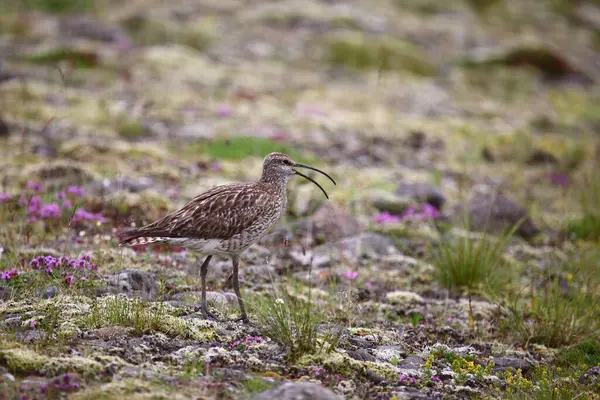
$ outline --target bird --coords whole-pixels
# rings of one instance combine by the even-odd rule
[[[288,202],[286,188],[291,176],[298,175],[317,185],[329,200],[328,194],[318,182],[300,172],[295,168],[305,168],[321,173],[337,185],[332,177],[318,168],[296,162],[289,155],[279,152],[272,152],[264,157],[261,177],[257,181],[242,183],[234,183],[217,186],[198,195],[178,210],[142,227],[129,229],[119,233],[120,237],[127,237],[119,241],[118,247],[146,245],[154,243],[179,246],[206,256],[200,268],[201,284],[201,311],[205,319],[219,320],[207,309],[206,294],[206,278],[209,264],[213,256],[230,257],[233,265],[232,279],[233,287],[242,316],[235,321],[249,322],[240,291],[238,276],[240,257],[243,251],[262,238],[279,220],[285,214]]]

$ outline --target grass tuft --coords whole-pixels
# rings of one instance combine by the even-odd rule
[[[305,354],[323,353],[329,354],[336,346],[341,336],[342,329],[329,329],[323,334],[319,332],[320,327],[326,320],[326,314],[314,305],[312,297],[312,289],[304,287],[301,282],[292,280],[291,287],[296,294],[292,294],[284,284],[270,296],[257,297],[254,304],[260,329],[263,335],[271,338],[288,347],[288,360],[293,363]],[[302,292],[308,292],[302,296]]]
[[[227,139],[217,139],[209,142],[201,141],[192,146],[192,151],[199,152],[207,154],[215,159],[224,160],[241,160],[247,157],[263,157],[272,152],[282,152],[287,154],[295,160],[299,162],[310,162],[310,159],[294,149],[292,145],[268,139],[245,136],[234,136]]]
[[[579,190],[579,203],[582,214],[579,218],[571,220],[567,222],[567,232],[575,238],[580,239],[596,241],[600,239],[600,174],[591,172],[584,177],[584,181]]]

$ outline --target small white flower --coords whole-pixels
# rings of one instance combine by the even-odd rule
[[[82,230],[82,231],[79,232],[79,236],[82,237],[86,235],[86,232]]]
[[[281,298],[277,298],[275,301],[276,304],[280,304],[282,305],[284,304],[284,300]]]

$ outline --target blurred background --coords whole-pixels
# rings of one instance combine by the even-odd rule
[[[291,276],[324,289],[334,280],[339,289],[321,304],[327,319],[346,326],[366,324],[395,347],[410,343],[409,351],[427,360],[426,346],[438,340],[461,346],[474,331],[482,341],[496,339],[522,350],[532,343],[558,348],[598,335],[598,240],[600,236],[600,85],[600,0],[95,0],[0,0],[0,283],[0,298],[23,299],[30,293],[101,293],[142,292],[153,298],[180,304],[199,294],[194,255],[179,250],[116,249],[116,233],[125,227],[148,223],[183,205],[196,195],[218,184],[258,179],[265,154],[281,150],[300,162],[321,168],[337,179],[337,187],[316,175],[329,194],[329,202],[311,182],[293,178],[288,187],[289,211],[277,228],[291,243],[283,250],[283,236],[268,237],[246,257],[245,281],[248,292],[267,293],[273,282]],[[51,339],[58,331],[71,338],[73,323],[81,333],[107,325],[124,325],[148,333],[129,320],[84,320],[81,303],[69,298],[81,315],[59,315],[44,333]],[[65,272],[38,276],[43,254],[74,256],[92,251],[93,274]],[[498,234],[518,224],[510,247],[478,247],[470,232],[458,231],[466,214],[472,231]],[[220,260],[209,274],[213,304],[227,303],[229,262]],[[356,330],[344,349],[366,348],[395,375],[391,359],[377,354]],[[180,308],[168,315],[179,321],[177,337],[206,342],[179,317],[186,313]],[[120,355],[135,365],[157,354],[141,350]],[[515,298],[519,302],[499,317],[490,310]],[[390,324],[415,328],[409,336],[393,336]],[[568,372],[576,379],[599,357]],[[224,343],[241,338],[218,328]],[[21,312],[0,307],[0,319]],[[1,346],[7,348],[23,341],[18,335]],[[152,325],[150,329],[173,335],[164,325]],[[507,276],[487,280],[496,271],[508,272]],[[446,303],[450,286],[457,303]],[[182,372],[184,364],[174,355],[173,364]],[[565,398],[577,395],[565,384]],[[526,355],[541,360],[546,351]],[[371,310],[377,305],[385,308],[387,314]],[[156,349],[154,340],[147,339],[147,348]],[[408,353],[396,352],[396,363]],[[153,365],[154,371],[174,373]],[[102,307],[124,307],[125,302]],[[118,286],[122,278],[131,286]]]

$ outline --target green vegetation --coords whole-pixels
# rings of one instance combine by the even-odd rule
[[[328,329],[326,333],[319,333],[319,325],[325,323],[326,316],[323,310],[317,307],[313,301],[311,287],[307,288],[298,281],[292,280],[291,284],[292,294],[284,284],[270,296],[257,296],[251,304],[258,320],[258,324],[263,335],[279,342],[288,348],[288,361],[294,362],[304,355],[317,353],[330,354],[336,346],[341,336],[342,331],[341,327]]]
[[[83,51],[66,48],[59,48],[43,53],[29,57],[28,61],[35,64],[57,64],[63,61],[69,62],[73,66],[77,68],[96,68],[100,63],[98,54],[94,52]]]
[[[418,49],[409,43],[396,40],[368,38],[362,35],[352,34],[330,40],[328,47],[328,62],[335,66],[347,67],[360,70],[365,69],[398,70],[407,71],[419,75],[429,76],[435,74],[435,67],[422,55],[424,51]]]
[[[600,176],[597,172],[598,168],[597,166],[590,172],[585,174],[582,184],[578,190],[579,194],[579,201],[580,209],[582,214],[579,218],[568,221],[566,229],[572,235],[576,238],[596,241],[600,239]]]
[[[127,120],[123,120],[118,124],[117,129],[119,135],[125,138],[130,139],[134,139],[142,137],[146,135],[147,131],[145,127],[141,122],[137,121]]]
[[[80,12],[93,9],[95,4],[96,0],[16,0],[12,6],[24,10],[36,10],[44,12],[53,13]]]
[[[216,139],[208,142],[204,141],[198,142],[192,146],[192,151],[207,154],[213,158],[223,160],[241,160],[247,157],[262,157],[272,152],[282,152],[287,154],[295,160],[299,162],[310,162],[311,158],[295,150],[293,146],[284,142],[280,142],[268,139],[246,136],[233,136],[226,139]]]
[[[600,279],[598,275],[597,252],[591,252],[580,257],[566,262],[559,262],[555,269],[564,273],[564,277],[554,277],[549,275],[544,278],[541,288],[534,288],[530,286],[523,289],[520,296],[515,296],[507,308],[508,318],[506,322],[506,329],[521,340],[527,343],[539,343],[553,347],[565,346],[583,339],[600,337],[600,302],[598,295],[600,288]],[[532,295],[528,302],[523,297],[528,292]],[[548,264],[553,265],[549,259]]]

